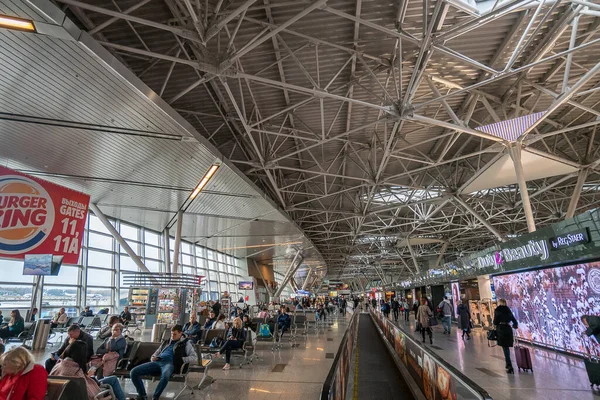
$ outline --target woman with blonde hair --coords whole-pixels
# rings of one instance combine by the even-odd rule
[[[229,370],[230,368],[231,350],[242,348],[244,343],[246,339],[246,332],[243,328],[242,320],[238,317],[233,320],[233,325],[230,329],[227,335],[227,339],[221,348],[216,354],[216,357],[219,357],[221,353],[225,352],[226,356],[226,363],[222,370]]]
[[[493,323],[496,327],[497,339],[497,345],[502,347],[504,353],[506,365],[506,370],[508,374],[513,374],[514,370],[512,365],[510,353],[510,347],[513,347],[514,342],[513,329],[518,329],[518,323],[509,307],[508,307],[505,299],[498,299],[498,306],[494,313]],[[512,328],[510,324],[512,321]]]
[[[32,354],[23,347],[17,347],[3,354],[0,358],[0,363],[2,366],[2,377],[0,380],[0,399],[21,400],[44,400],[47,389],[47,373],[42,365],[35,364]]]

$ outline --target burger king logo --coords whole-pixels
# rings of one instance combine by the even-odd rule
[[[13,254],[24,253],[36,248],[47,238],[51,231],[54,223],[54,206],[48,193],[40,184],[26,177],[17,175],[0,176],[0,251],[7,254]]]

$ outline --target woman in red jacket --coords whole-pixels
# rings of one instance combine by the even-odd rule
[[[2,377],[0,381],[0,400],[44,400],[47,389],[47,379],[48,375],[44,367],[35,363],[33,357],[29,351],[22,347],[17,347],[7,352],[0,357],[0,362],[2,366]]]

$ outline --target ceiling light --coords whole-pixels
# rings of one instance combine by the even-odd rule
[[[0,15],[0,28],[4,28],[24,31],[31,32],[36,32],[35,27],[32,21],[14,17],[2,15]]]
[[[216,172],[220,165],[217,164],[213,164],[201,180],[190,196],[191,200],[195,199],[195,198],[203,189]]]

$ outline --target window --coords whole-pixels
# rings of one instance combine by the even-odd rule
[[[44,285],[52,284],[77,285],[80,271],[80,267],[67,265],[63,265],[58,276],[44,276]]]
[[[109,251],[113,251],[113,237],[98,233],[90,232],[89,235],[89,248],[95,248]]]
[[[150,231],[146,230],[144,232],[144,243],[159,247],[161,243],[161,237],[158,233],[154,233]]]
[[[145,265],[150,271],[155,272],[159,272],[160,270],[160,266],[162,263],[158,261],[152,260],[146,260],[144,263]]]
[[[161,248],[152,246],[146,245],[145,244],[144,251],[144,258],[160,259],[160,249]]]
[[[114,286],[112,282],[112,276],[113,272],[109,270],[105,270],[88,267],[87,272],[87,283],[88,287],[93,286],[110,287]]]
[[[138,241],[139,240],[139,236],[140,230],[137,228],[133,226],[122,223],[120,225],[120,233],[123,238],[130,239]]]
[[[100,220],[99,218],[98,218],[94,215],[90,214],[89,217],[89,230],[104,233],[110,236],[110,232],[108,230]],[[115,225],[114,221],[109,221],[113,226]]]
[[[92,266],[102,268],[110,269],[113,267],[112,262],[113,258],[113,254],[108,252],[104,252],[92,250],[88,250],[88,258],[87,262],[89,266]]]

